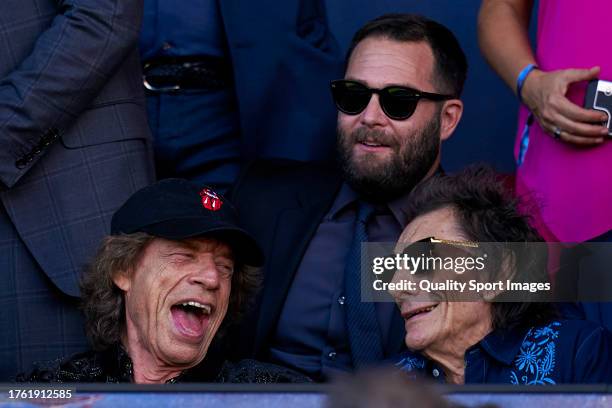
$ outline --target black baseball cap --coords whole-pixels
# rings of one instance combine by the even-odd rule
[[[114,235],[144,232],[154,236],[174,240],[179,240],[196,237],[207,236],[219,239],[230,244],[241,261],[248,265],[261,266],[264,260],[263,252],[254,238],[239,226],[236,212],[230,202],[209,187],[203,187],[183,179],[164,179],[141,189],[132,195],[113,215],[111,223],[111,234]]]

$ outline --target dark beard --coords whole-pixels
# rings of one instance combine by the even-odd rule
[[[403,135],[405,143],[402,147],[382,132],[368,130],[363,127],[350,134],[350,136],[338,129],[337,145],[340,163],[344,179],[365,201],[376,203],[385,203],[410,192],[425,177],[432,167],[438,155],[440,147],[440,124],[438,111],[421,131],[415,135]],[[373,158],[368,164],[364,159],[359,165],[352,160],[352,150],[355,142],[365,140],[366,137],[376,140],[393,148],[396,153],[389,162],[381,163],[375,163]]]

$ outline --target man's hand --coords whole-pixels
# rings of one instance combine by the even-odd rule
[[[566,94],[570,85],[575,82],[586,81],[598,78],[600,67],[594,67],[590,69],[568,69],[546,72],[535,69],[527,76],[522,91],[522,99],[537,119],[543,129],[551,135],[555,137],[555,129],[561,140],[568,143],[585,146],[600,145],[605,139],[609,130],[600,124],[608,119],[605,113],[580,107],[567,99]]]

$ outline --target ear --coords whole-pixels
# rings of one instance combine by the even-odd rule
[[[115,273],[114,272],[112,279],[115,285],[121,289],[122,291],[127,292],[130,290],[131,284],[130,274],[126,271],[119,271]]]
[[[501,263],[498,270],[494,271],[492,275],[489,276],[489,281],[496,282],[500,281],[503,282],[515,280],[516,272],[516,254],[510,249],[503,249]],[[507,292],[504,284],[503,288],[490,291],[484,291],[482,296],[485,301],[491,302],[501,294]]]
[[[445,101],[440,113],[440,122],[441,126],[440,131],[440,135],[441,141],[447,140],[452,134],[456,128],[462,116],[463,110],[463,104],[461,100],[457,99],[450,99],[452,100]]]
[[[495,298],[503,292],[503,290],[486,290],[488,291],[483,291],[481,294],[482,299],[486,301],[488,303],[493,302]]]

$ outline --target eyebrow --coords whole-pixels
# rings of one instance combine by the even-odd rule
[[[176,248],[182,248],[194,251],[195,252],[199,252],[202,248],[201,244],[188,241],[171,241],[170,250]],[[218,241],[219,243],[227,246],[228,250],[213,251],[211,248],[208,252],[212,253],[216,256],[222,257],[235,262],[235,257],[233,248],[227,244],[223,243],[222,241]]]
[[[380,89],[388,87],[393,86],[405,87],[417,90],[420,90],[420,88],[413,84],[405,83],[389,83],[391,84],[386,84],[381,88]],[[344,78],[344,79],[361,83],[369,87],[371,87],[371,86],[368,82],[368,81],[349,76]]]
[[[196,244],[186,241],[171,241],[170,248],[177,248],[175,247],[183,248],[191,250],[195,250],[194,251],[198,249],[198,247]]]

